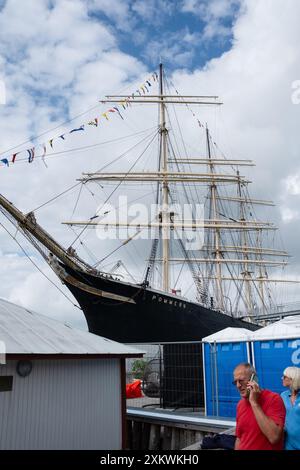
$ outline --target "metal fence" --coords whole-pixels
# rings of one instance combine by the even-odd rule
[[[127,377],[127,383],[131,383],[135,380],[141,380],[141,388],[143,397],[134,399],[127,399],[128,406],[139,407],[155,406],[160,408],[171,409],[188,408],[194,411],[202,410],[204,406],[203,373],[202,366],[202,342],[186,342],[184,343],[134,344],[137,348],[145,352],[144,358],[136,360],[131,359],[127,361],[126,369]]]
[[[202,412],[205,404],[207,416],[234,417],[236,412],[236,406],[240,398],[237,388],[233,382],[233,371],[238,364],[248,362],[254,364],[257,371],[258,383],[262,389],[268,389],[280,394],[285,389],[282,382],[282,373],[287,366],[300,366],[300,337],[293,338],[273,339],[265,339],[253,341],[242,341],[230,340],[226,342],[212,343],[190,342],[182,343],[141,344],[136,346],[145,353],[143,359],[127,360],[127,384],[137,379],[141,380],[142,397],[135,399],[127,399],[127,405],[133,407],[148,407],[153,406],[157,408],[177,410],[182,408]],[[205,382],[203,375],[203,361],[205,365]],[[202,345],[205,353],[204,362],[202,356]]]

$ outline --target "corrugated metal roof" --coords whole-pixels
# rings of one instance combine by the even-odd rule
[[[224,329],[206,337],[201,340],[204,342],[210,343],[215,342],[228,342],[245,341],[249,340],[253,332],[249,330],[244,328],[238,328],[228,327]]]
[[[52,355],[63,354],[70,355],[74,354],[79,355],[140,355],[141,351],[94,334],[74,328],[67,324],[59,322],[46,316],[39,314],[7,301],[0,298],[0,341],[5,342],[6,354],[21,354]]]

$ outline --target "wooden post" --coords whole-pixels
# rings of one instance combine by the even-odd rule
[[[152,424],[151,426],[150,433],[149,446],[149,450],[159,450],[160,444],[160,425]]]
[[[186,446],[188,446],[194,443],[195,441],[195,433],[196,435],[195,431],[191,430],[186,430]]]
[[[127,418],[126,429],[126,449],[131,450],[132,450],[132,421],[128,419]]]
[[[171,446],[171,450],[179,450],[180,440],[180,431],[179,429],[175,427],[176,428],[172,428]]]
[[[144,450],[148,450],[149,448],[150,433],[150,429],[151,425],[149,423],[145,422],[143,425],[142,437],[141,442],[141,449]]]
[[[135,450],[140,450],[141,448],[142,427],[142,422],[138,421],[133,421],[133,430],[132,445],[132,449]]]
[[[204,432],[200,431],[196,431],[195,436],[195,441],[193,442],[197,443],[195,442],[199,442],[199,444],[201,444],[204,436]]]
[[[168,426],[164,426],[163,431],[163,435],[162,450],[170,450],[171,448],[172,429],[172,428]]]

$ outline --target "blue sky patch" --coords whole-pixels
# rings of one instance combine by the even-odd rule
[[[95,2],[91,4],[95,7],[90,9],[90,15],[111,28],[117,40],[119,48],[124,52],[134,56],[144,62],[151,68],[155,66],[162,60],[171,70],[175,68],[186,68],[190,70],[204,66],[206,62],[212,58],[218,57],[231,48],[232,40],[232,28],[240,9],[240,0],[182,0],[178,1],[160,0],[149,0],[148,2],[140,1],[132,1],[126,2],[126,7],[122,13],[113,9],[109,11],[103,7],[106,2]]]

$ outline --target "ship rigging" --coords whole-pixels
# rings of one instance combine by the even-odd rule
[[[184,95],[165,93],[163,65],[159,65],[159,94],[144,95],[131,100],[131,105],[159,105],[159,123],[157,131],[146,144],[146,149],[152,148],[154,137],[158,137],[158,156],[155,169],[147,167],[139,168],[144,152],[126,169],[109,172],[105,170],[84,173],[78,182],[84,187],[92,184],[113,186],[113,190],[93,216],[86,220],[64,220],[63,224],[73,229],[80,228],[73,243],[66,249],[44,230],[37,222],[33,213],[24,214],[4,197],[0,196],[1,210],[39,251],[57,275],[73,294],[85,314],[90,331],[124,342],[181,341],[198,339],[226,326],[257,327],[248,322],[258,321],[258,312],[265,316],[276,304],[271,284],[300,282],[279,278],[278,269],[287,265],[289,254],[284,250],[269,246],[266,242],[278,228],[270,222],[261,219],[256,214],[256,207],[273,206],[271,201],[251,198],[248,191],[250,182],[240,171],[254,165],[251,160],[228,158],[216,154],[216,146],[207,125],[197,125],[205,137],[206,155],[182,152],[174,137],[174,132],[171,126],[169,109],[178,106],[221,106],[217,96]],[[119,257],[119,249],[135,243],[143,233],[151,234],[148,252],[144,251],[145,270],[139,282],[135,282],[136,275],[131,274],[122,260],[112,260],[112,269],[104,270],[110,253],[91,265],[78,255],[74,246],[87,230],[92,228],[107,232],[114,228],[124,241],[111,251]],[[137,183],[144,189],[148,185],[154,188],[156,211],[148,220],[138,220],[132,217],[124,221],[111,218],[111,210],[106,209],[110,197]],[[194,299],[188,299],[182,292],[182,285],[189,286],[185,273],[189,273],[195,294]],[[125,95],[112,95],[101,102],[113,105],[123,100]],[[182,203],[190,207],[188,218],[182,209]],[[116,273],[122,265],[125,269],[125,276]],[[275,276],[268,273],[275,269]],[[197,213],[196,206],[203,209]],[[129,281],[124,280],[129,274]]]

